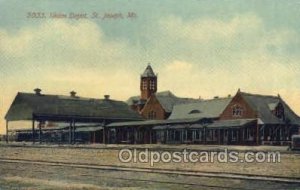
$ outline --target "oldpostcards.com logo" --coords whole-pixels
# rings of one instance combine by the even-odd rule
[[[130,163],[128,162],[137,163],[149,163],[152,167],[156,163],[172,163],[170,162],[179,163],[211,163],[215,162],[224,163],[251,163],[255,162],[260,163],[280,163],[280,152],[253,152],[249,151],[247,152],[229,151],[225,148],[224,151],[188,151],[186,148],[182,151],[155,151],[147,149],[142,150],[132,149],[120,149],[118,156],[120,162],[125,163]]]

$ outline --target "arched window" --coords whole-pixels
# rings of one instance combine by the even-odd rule
[[[192,110],[188,113],[191,114],[201,113],[201,111],[199,110],[194,109],[196,110]]]
[[[243,115],[243,111],[244,111],[242,107],[238,105],[234,105],[232,108],[232,115],[235,117],[241,117]]]

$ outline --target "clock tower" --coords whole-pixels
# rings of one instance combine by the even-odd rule
[[[153,94],[157,92],[157,75],[154,74],[152,67],[151,67],[149,63],[144,72],[141,76],[140,83],[141,96],[141,100],[146,100]]]

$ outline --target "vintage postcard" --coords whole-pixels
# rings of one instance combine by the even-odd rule
[[[169,189],[300,189],[300,10],[300,0],[190,0],[184,1],[174,0],[149,1],[145,0],[0,0],[0,162],[0,190],[55,190],[106,189],[110,190]]]

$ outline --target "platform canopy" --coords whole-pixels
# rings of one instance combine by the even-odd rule
[[[103,129],[103,126],[86,126],[84,127],[76,127],[75,132],[92,132],[99,131]]]
[[[191,119],[178,119],[168,120],[170,119],[164,120],[153,120],[137,121],[121,122],[117,122],[106,125],[106,127],[124,127],[144,126],[152,126],[169,125],[184,124],[195,123],[200,122],[201,119],[195,118]]]
[[[222,120],[216,121],[211,124],[207,125],[207,128],[234,128],[246,126],[256,124],[257,122],[257,120],[255,119],[236,119],[232,120]]]

